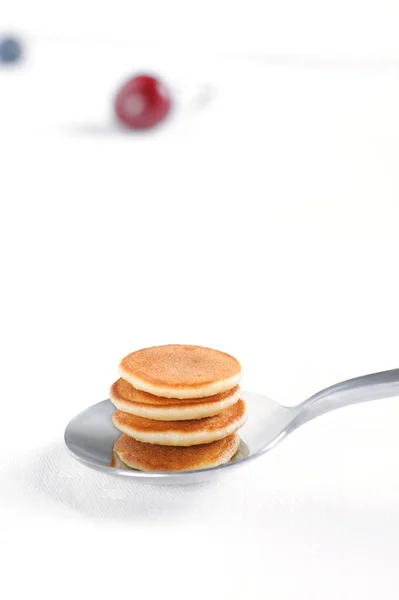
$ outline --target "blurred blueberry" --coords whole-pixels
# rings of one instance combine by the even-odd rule
[[[11,37],[0,38],[0,61],[6,63],[11,63],[16,62],[20,59],[22,52],[22,48],[21,44],[18,39]]]

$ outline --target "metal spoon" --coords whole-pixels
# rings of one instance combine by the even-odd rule
[[[182,484],[203,481],[264,454],[274,447],[298,427],[321,415],[338,408],[366,401],[390,397],[399,396],[399,369],[362,376],[339,383],[320,391],[295,407],[286,407],[258,393],[244,392],[242,396],[247,403],[249,416],[247,423],[240,431],[240,436],[248,450],[238,454],[233,461],[223,466],[197,471],[181,472],[145,472],[128,469],[122,469],[110,467],[113,444],[121,433],[112,426],[111,415],[115,409],[109,400],[97,403],[76,416],[68,425],[65,431],[65,443],[73,457],[88,466],[118,476],[132,478],[137,481],[154,484]]]

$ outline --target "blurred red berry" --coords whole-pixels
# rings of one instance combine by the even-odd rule
[[[139,75],[126,82],[121,88],[117,94],[115,102],[115,111],[118,118],[124,125],[134,129],[140,129],[151,128],[163,120],[169,114],[171,107],[171,97],[166,87],[157,79],[148,75]]]

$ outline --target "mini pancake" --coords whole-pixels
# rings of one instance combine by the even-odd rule
[[[157,396],[182,399],[191,399],[211,396],[229,390],[238,384],[241,374],[241,365],[235,358],[223,352],[204,347],[189,345],[167,345],[143,349],[130,354],[123,359],[119,366],[120,376],[136,388]]]
[[[187,447],[165,446],[140,442],[124,434],[118,439],[114,446],[114,451],[122,462],[131,468],[146,471],[187,471],[203,469],[214,467],[227,463],[234,455],[239,447],[240,441],[239,435],[235,433],[215,442]]]
[[[246,403],[241,399],[218,415],[195,420],[179,421],[158,421],[140,417],[117,410],[112,417],[114,426],[121,431],[141,442],[171,446],[187,446],[210,443],[230,435],[244,425],[247,417]]]
[[[110,399],[117,409],[123,412],[150,419],[169,421],[176,420],[185,420],[200,419],[218,414],[231,406],[239,400],[241,390],[239,386],[236,386],[230,390],[216,395],[194,401],[187,401],[183,400],[158,397],[136,389],[130,384],[122,379],[120,379],[111,386],[110,393]]]

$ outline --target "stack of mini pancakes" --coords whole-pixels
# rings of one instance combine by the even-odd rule
[[[114,426],[123,433],[114,446],[112,466],[119,467],[123,466],[146,471],[182,471],[202,469],[217,466],[228,462],[238,450],[240,439],[236,431],[246,422],[247,414],[245,402],[240,397],[240,387],[241,365],[234,357],[219,351],[203,347],[187,345],[167,345],[148,348],[131,353],[122,360],[119,367],[121,377],[111,386],[110,399],[117,409],[113,415]]]

